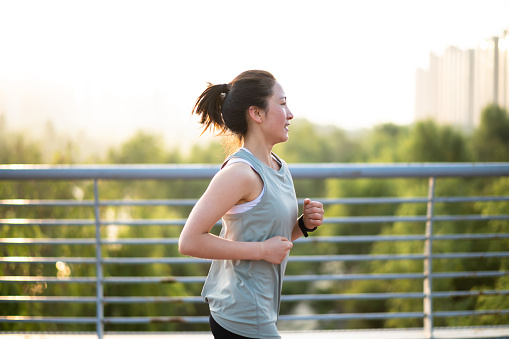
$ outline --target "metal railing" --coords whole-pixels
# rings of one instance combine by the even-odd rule
[[[382,235],[316,236],[297,240],[296,244],[329,244],[419,241],[423,243],[422,253],[394,254],[291,255],[288,263],[312,263],[405,260],[422,261],[424,272],[326,274],[287,275],[284,282],[342,282],[368,280],[423,280],[423,292],[360,293],[356,294],[283,294],[282,302],[409,299],[422,300],[422,312],[308,314],[280,314],[280,321],[340,321],[356,319],[370,319],[417,318],[423,320],[423,329],[428,338],[432,338],[435,318],[509,314],[509,309],[496,309],[451,311],[434,309],[432,300],[440,298],[474,297],[478,295],[508,297],[509,290],[434,291],[432,282],[442,279],[501,277],[509,275],[509,270],[485,271],[433,272],[433,260],[509,258],[509,251],[460,253],[433,253],[433,242],[445,240],[484,240],[509,238],[508,230],[486,234],[435,234],[434,225],[438,222],[487,222],[497,219],[509,226],[509,214],[477,215],[434,215],[434,205],[440,203],[509,202],[509,194],[494,196],[436,196],[436,179],[444,177],[464,178],[509,177],[509,163],[435,163],[427,164],[290,164],[293,180],[306,179],[409,178],[424,178],[429,181],[428,195],[421,197],[316,198],[328,205],[405,204],[427,204],[426,215],[354,216],[330,216],[326,214],[324,224],[346,225],[409,222],[425,224],[425,234]],[[143,226],[183,226],[186,219],[170,219],[108,220],[100,209],[109,206],[192,206],[197,199],[100,200],[100,182],[115,180],[181,180],[210,179],[220,168],[214,165],[134,165],[56,166],[34,165],[0,165],[0,182],[49,180],[53,181],[86,180],[93,181],[93,200],[31,199],[20,197],[0,200],[0,208],[81,207],[93,208],[94,219],[30,219],[0,216],[0,227],[23,227],[33,225],[53,227],[82,226],[95,227],[95,238],[0,238],[1,246],[68,245],[95,246],[95,256],[77,257],[4,256],[0,258],[1,265],[46,264],[82,264],[95,266],[95,276],[71,277],[17,275],[0,277],[1,284],[39,283],[50,284],[95,284],[95,296],[46,296],[0,295],[0,306],[10,303],[82,303],[95,304],[95,316],[64,317],[0,314],[0,323],[61,323],[94,324],[98,337],[103,338],[105,324],[147,324],[155,322],[208,323],[207,315],[151,316],[128,317],[104,315],[105,304],[148,303],[203,303],[200,296],[169,296],[165,297],[143,296],[104,296],[104,287],[109,284],[157,284],[161,283],[202,284],[206,276],[159,276],[155,277],[137,276],[104,276],[104,266],[123,264],[159,264],[176,265],[203,264],[204,260],[180,256],[168,257],[104,257],[102,246],[111,245],[177,245],[179,238],[121,238],[112,240],[101,236],[101,228],[110,225]]]

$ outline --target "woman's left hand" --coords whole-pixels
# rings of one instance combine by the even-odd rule
[[[317,201],[312,201],[308,198],[304,199],[303,212],[304,223],[307,229],[312,229],[321,225],[322,225],[323,221],[324,213],[323,204]]]

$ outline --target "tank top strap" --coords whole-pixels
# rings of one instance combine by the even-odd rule
[[[245,160],[261,177],[262,175],[263,167],[261,166],[261,162],[250,152],[245,148],[242,147],[233,154],[228,157],[227,158],[223,163],[221,167],[221,169],[225,167],[231,159],[238,158]]]
[[[262,173],[267,175],[268,171],[277,173],[281,173],[285,171],[284,166],[285,168],[286,163],[275,154],[271,153],[272,157],[278,162],[281,167],[279,171],[274,170],[263,163],[251,153],[247,148],[241,147],[238,151],[228,157],[222,164],[221,169],[225,167],[229,161],[233,158],[240,158],[248,161],[251,166],[259,175],[263,177]]]

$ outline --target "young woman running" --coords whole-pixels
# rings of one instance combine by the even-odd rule
[[[190,214],[179,239],[179,251],[185,255],[214,260],[201,294],[210,307],[210,327],[215,338],[280,338],[276,325],[279,311],[282,282],[292,241],[314,230],[323,223],[324,210],[322,203],[305,199],[302,216],[298,217],[298,205],[291,175],[286,163],[272,152],[273,146],[288,140],[289,128],[293,115],[289,109],[283,88],[269,72],[254,70],[243,72],[227,84],[209,85],[197,99],[193,112],[200,116],[205,129],[219,130],[222,135],[235,135],[241,147],[227,158]],[[221,217],[223,226],[219,237],[209,233],[214,225]]]

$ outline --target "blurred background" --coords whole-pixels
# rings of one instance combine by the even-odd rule
[[[429,118],[438,123],[451,125],[469,131],[479,125],[481,109],[491,102],[507,106],[507,38],[509,3],[503,0],[475,1],[372,1],[262,1],[252,4],[235,1],[18,1],[0,0],[0,116],[3,135],[6,131],[21,133],[26,139],[41,142],[49,155],[72,142],[78,162],[88,161],[90,155],[104,156],[108,148],[122,143],[139,131],[157,135],[168,145],[187,152],[193,143],[208,142],[208,138],[198,138],[201,130],[190,112],[196,98],[208,83],[226,83],[246,69],[264,69],[273,73],[283,85],[293,114],[314,124],[333,126],[355,135],[386,123],[407,126]]]
[[[209,135],[199,136],[202,130],[190,111],[207,82],[226,83],[247,69],[264,69],[273,73],[283,86],[295,117],[290,128],[290,140],[274,149],[289,163],[509,162],[508,65],[509,0],[460,0],[255,1],[48,1],[0,0],[0,164],[137,164],[219,163],[226,157],[219,140]],[[94,220],[94,186],[92,180],[46,181],[0,181],[1,238],[94,238],[94,226],[15,224],[20,220]],[[455,297],[436,300],[436,310],[509,310],[509,262],[506,257],[435,261],[435,272],[502,271],[498,277],[441,279],[434,290],[473,293],[468,297]],[[326,179],[295,180],[298,198],[427,197],[428,179]],[[162,225],[132,227],[124,223],[133,220],[184,220],[192,206],[101,205],[100,218],[110,224],[100,229],[102,238],[113,242],[125,238],[177,239],[181,229]],[[104,181],[100,185],[101,200],[198,199],[209,180],[152,180]],[[508,251],[508,219],[498,218],[487,221],[442,221],[435,226],[435,234],[504,234],[499,238],[488,240],[445,240],[433,243],[435,253]],[[394,298],[390,299],[282,303],[282,314],[307,314],[393,312],[422,312],[422,301]],[[285,282],[283,294],[421,293],[422,280]],[[297,263],[288,267],[288,274],[399,274],[423,272],[423,261],[375,261],[356,262]],[[295,245],[291,255],[334,255],[423,254],[423,243],[413,241],[366,243],[306,243]],[[436,196],[508,196],[509,180],[503,177],[484,178],[437,178]],[[55,264],[33,263],[1,263],[0,276],[29,277],[93,277],[96,273],[91,265],[59,261]],[[330,224],[320,232],[320,236],[424,235],[424,222],[382,222],[378,223]],[[397,203],[379,204],[337,204],[326,208],[326,217],[403,216],[426,215],[426,203]],[[206,304],[183,303],[105,304],[105,316],[207,315]],[[95,304],[71,304],[65,308],[53,303],[2,303],[0,316],[95,316]],[[104,296],[198,296],[202,284],[108,284]],[[94,246],[60,244],[56,245],[8,243],[0,248],[1,256],[40,257],[80,256],[94,257]],[[95,296],[95,289],[73,284],[15,283],[0,284],[0,296]],[[108,265],[104,276],[205,276],[208,265]],[[422,327],[422,319],[355,319],[283,325],[283,329],[403,328]],[[509,204],[503,200],[437,204],[436,215],[507,215]],[[103,257],[179,257],[176,246],[114,244],[103,246]],[[435,326],[508,325],[508,313],[473,317],[451,317],[438,320]],[[208,330],[207,324],[155,323],[147,324],[108,325],[107,330]],[[94,325],[0,323],[1,331],[94,330]],[[74,207],[37,205],[38,199],[75,201]],[[506,291],[502,294],[482,295],[485,290]]]

